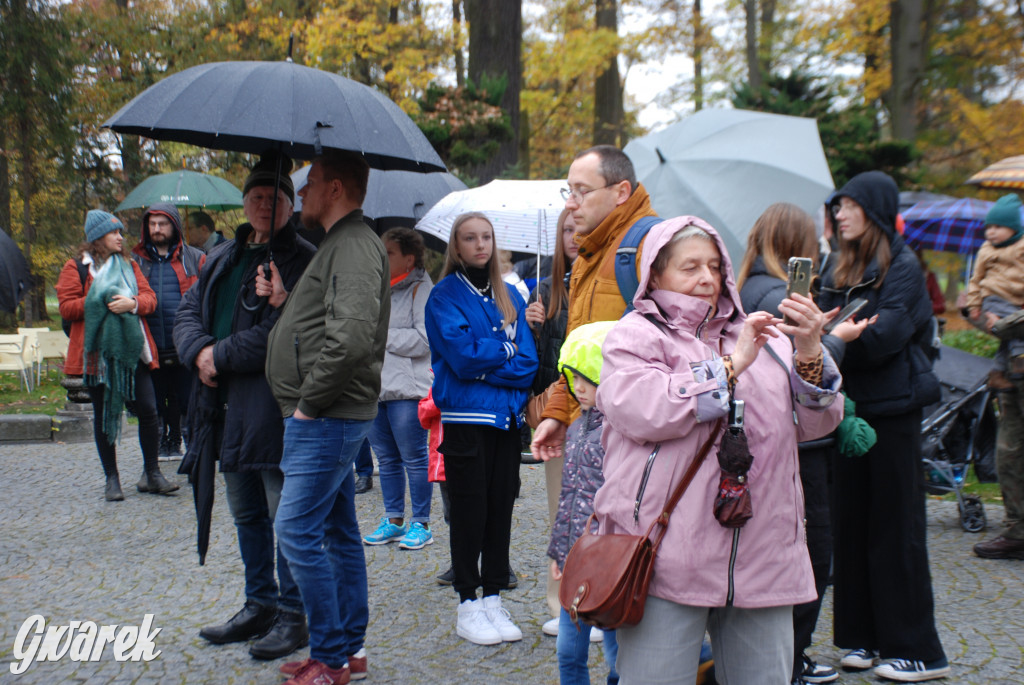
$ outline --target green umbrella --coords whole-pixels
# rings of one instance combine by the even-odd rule
[[[183,169],[178,171],[152,176],[141,183],[119,204],[115,211],[148,207],[157,202],[169,203],[182,207],[196,207],[219,211],[243,207],[242,194],[233,184],[219,177]]]

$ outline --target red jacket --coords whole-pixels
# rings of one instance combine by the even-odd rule
[[[68,375],[81,375],[83,371],[84,325],[84,306],[85,298],[93,280],[90,272],[83,287],[75,259],[70,259],[64,264],[56,285],[61,316],[71,322],[70,337],[64,371]],[[156,310],[157,303],[156,296],[135,262],[130,260],[138,287],[136,299],[138,303],[137,314],[143,324],[147,342],[151,352],[152,360],[148,365],[151,370],[159,367],[157,350],[154,340],[144,317]]]
[[[428,448],[428,481],[433,482],[446,482],[443,456],[437,451],[443,437],[443,429],[440,411],[434,403],[431,390],[427,396],[418,402],[418,416],[421,426],[429,431]]]

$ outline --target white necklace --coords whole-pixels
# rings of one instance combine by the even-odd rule
[[[486,296],[489,291],[491,286],[489,278],[483,288],[479,288],[470,282],[473,286],[478,292],[482,296]]]

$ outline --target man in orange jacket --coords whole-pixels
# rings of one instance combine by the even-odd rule
[[[640,218],[655,215],[647,191],[638,183],[631,160],[617,146],[601,145],[583,151],[575,157],[568,174],[568,189],[563,190],[566,208],[572,212],[576,227],[575,239],[579,245],[579,255],[573,266],[570,282],[570,294],[566,335],[579,326],[597,321],[612,321],[620,319],[627,305],[620,293],[614,270],[616,250],[630,227]],[[542,414],[543,419],[534,432],[531,448],[535,456],[544,461],[561,456],[567,427],[579,412],[579,405],[569,393],[563,377],[557,384]],[[641,253],[638,249],[636,259],[638,265]]]

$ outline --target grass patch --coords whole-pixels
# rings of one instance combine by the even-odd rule
[[[973,495],[979,497],[985,504],[992,503],[997,504],[1001,506],[1003,501],[1001,491],[998,483],[979,483],[972,467],[968,471],[963,484],[962,491],[964,495]],[[956,501],[956,496],[955,492],[951,492],[939,495],[930,495],[930,497],[947,501]]]
[[[54,364],[47,370],[44,364],[44,372],[41,382],[29,393],[21,386],[18,374],[11,372],[0,373],[0,414],[44,414],[52,416],[63,407],[68,393],[59,383],[64,377],[62,371]]]
[[[976,329],[948,331],[942,337],[943,344],[980,356],[990,358],[994,357],[999,345],[999,340],[993,336]]]

